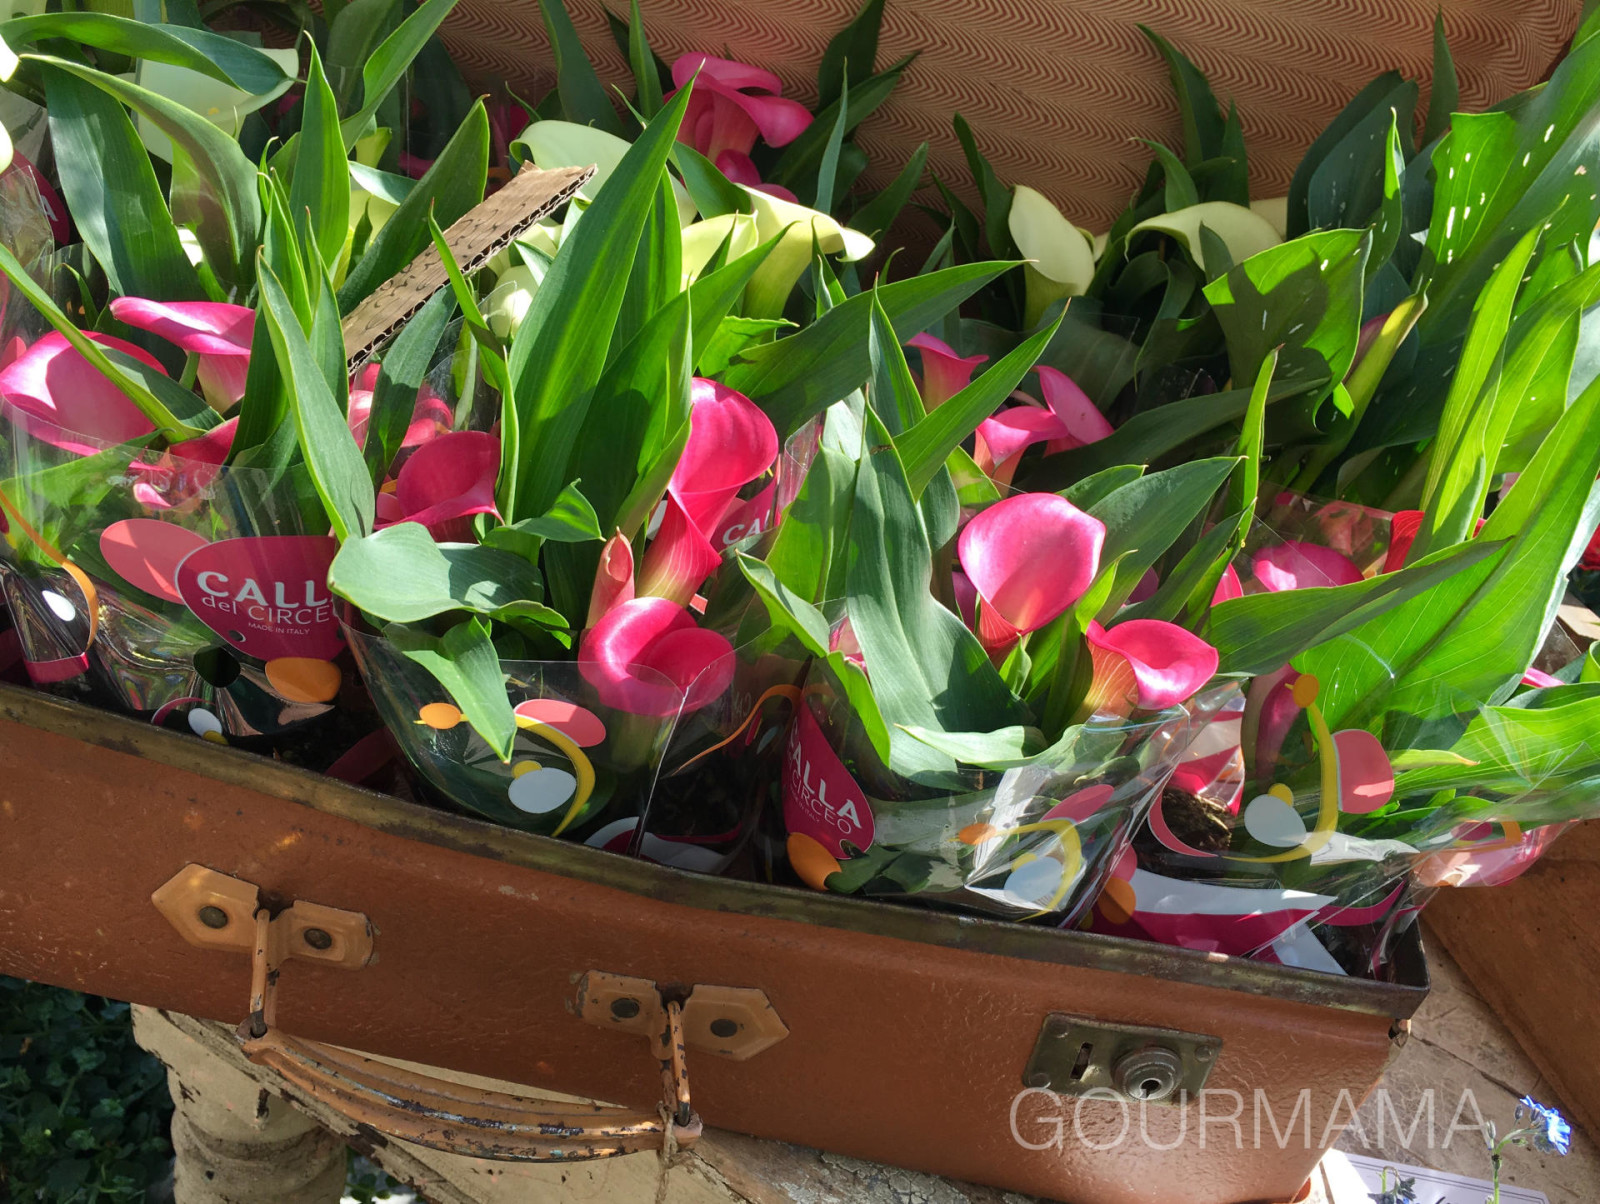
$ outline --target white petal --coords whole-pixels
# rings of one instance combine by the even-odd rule
[[[1270,224],[1280,240],[1286,239],[1287,210],[1287,196],[1251,200],[1249,208]]]
[[[541,120],[529,125],[517,139],[538,167],[547,170],[565,167],[595,165],[595,174],[579,193],[593,201],[632,144],[622,138],[591,126],[556,120]],[[685,189],[675,178],[672,182],[678,204],[680,224],[687,225],[693,218],[695,208]]]
[[[870,254],[874,248],[874,241],[865,234],[842,226],[828,214],[773,196],[758,189],[744,187],[744,191],[751,197],[760,240],[765,241],[788,228],[792,237],[803,237],[809,244],[813,231],[818,245],[824,254],[840,254],[845,261],[859,260]]]
[[[1202,223],[1222,240],[1236,264],[1283,241],[1268,221],[1248,208],[1227,202],[1206,202],[1142,221],[1130,231],[1129,238],[1143,231],[1154,230],[1168,234],[1181,241],[1198,267],[1205,268],[1199,230]]]
[[[1011,235],[1022,255],[1027,259],[1035,261],[1035,269],[1044,277],[1066,287],[1070,294],[1082,294],[1094,277],[1094,253],[1090,242],[1078,228],[1066,219],[1049,199],[1027,185],[1016,185],[1008,223]]]
[[[682,266],[685,287],[694,281],[726,240],[730,240],[728,257],[730,261],[756,248],[760,243],[756,220],[751,214],[736,214],[721,215],[694,223],[684,229],[682,235]]]

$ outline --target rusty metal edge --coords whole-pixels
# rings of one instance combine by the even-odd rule
[[[142,722],[12,686],[0,685],[0,718],[261,793],[401,837],[687,907],[796,922],[989,955],[1142,976],[1399,1019],[1414,1015],[1430,987],[1417,926],[1405,935],[1398,953],[1401,982],[1362,980],[1084,932],[1023,925],[750,882],[702,876],[413,804],[235,749],[218,746]]]

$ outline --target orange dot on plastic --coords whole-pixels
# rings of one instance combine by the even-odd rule
[[[801,833],[791,833],[787,840],[787,853],[792,866],[803,881],[815,889],[823,890],[828,876],[840,870],[839,863],[818,840]]]
[[[970,846],[974,846],[996,838],[1002,835],[1002,830],[992,824],[979,822],[969,825],[960,830],[957,835],[958,840],[962,843]]]
[[[1294,798],[1292,790],[1285,783],[1276,783],[1268,789],[1266,793],[1283,801],[1293,806]]]
[[[1320,685],[1317,678],[1310,674],[1300,674],[1291,687],[1291,694],[1294,702],[1298,707],[1305,708],[1315,702],[1318,696]]]
[[[219,744],[226,745],[227,741],[222,732],[213,730],[208,730],[200,733],[202,739]]]
[[[527,760],[516,763],[512,767],[513,778],[519,778],[527,773],[538,771],[544,767],[536,760]]]
[[[421,723],[437,730],[449,730],[463,721],[462,712],[451,703],[429,703],[419,709],[419,719]]]
[[[342,684],[343,676],[338,666],[331,661],[297,657],[270,659],[265,666],[265,672],[269,683],[280,696],[290,702],[313,703],[327,702],[336,697]]]
[[[1121,878],[1111,878],[1107,882],[1098,902],[1099,909],[1107,920],[1115,924],[1123,924],[1130,921],[1137,907],[1137,898],[1131,883]]]

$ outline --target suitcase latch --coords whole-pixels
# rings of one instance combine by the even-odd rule
[[[589,971],[578,978],[574,1012],[588,1024],[646,1035],[659,1030],[667,1002],[682,1003],[684,1042],[699,1051],[743,1062],[784,1039],[789,1031],[760,989],[700,984],[684,989],[662,988],[652,980],[600,971]]]
[[[1223,1042],[1220,1038],[1174,1030],[1112,1023],[1054,1012],[1047,1017],[1023,1074],[1024,1086],[1047,1089],[1060,1095],[1116,1098],[1134,1102],[1178,1104],[1200,1092],[1220,1054]]]

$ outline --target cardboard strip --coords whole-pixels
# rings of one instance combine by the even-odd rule
[[[593,166],[543,171],[529,165],[520,170],[505,186],[468,212],[445,231],[445,238],[464,274],[470,275],[523,232],[571,198],[594,173]],[[345,319],[342,329],[351,373],[360,367],[440,289],[448,284],[448,275],[436,248],[430,243],[404,270],[380,286]]]

